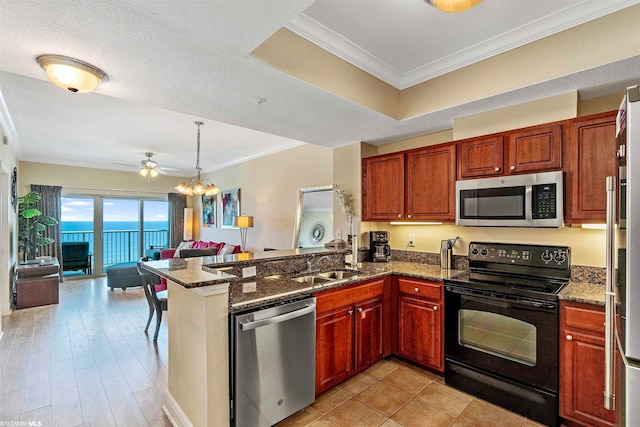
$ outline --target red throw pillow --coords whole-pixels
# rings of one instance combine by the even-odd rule
[[[199,241],[195,241],[195,242],[192,248],[195,249],[201,249],[208,248],[208,242]]]

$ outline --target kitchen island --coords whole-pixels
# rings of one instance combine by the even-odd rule
[[[163,409],[174,425],[228,426],[230,422],[229,399],[229,348],[228,319],[230,313],[342,286],[346,286],[389,275],[394,275],[440,282],[465,272],[461,270],[443,270],[437,265],[413,262],[363,263],[358,269],[359,273],[349,279],[330,282],[323,285],[309,285],[291,279],[307,270],[309,260],[320,261],[318,266],[325,271],[344,268],[344,251],[329,251],[322,249],[278,251],[249,255],[245,254],[157,261],[145,263],[144,268],[168,279],[168,290],[171,308],[168,316],[169,336],[169,381],[166,405]],[[582,281],[568,284],[566,295],[560,295],[560,299],[588,301],[598,305],[600,285],[583,284]],[[242,278],[247,268],[256,270],[257,276]],[[590,292],[587,296],[580,293],[584,285]]]

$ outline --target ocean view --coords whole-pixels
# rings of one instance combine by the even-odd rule
[[[112,231],[116,230],[121,231],[138,231],[138,222],[134,221],[108,221],[103,223],[103,227],[105,231]],[[93,231],[93,222],[87,221],[62,221],[61,226],[61,231],[64,232],[87,231]],[[168,222],[164,221],[148,221],[144,223],[144,230],[168,230]]]
[[[138,221],[104,221],[103,226],[103,264],[107,266],[118,263],[136,261],[144,252],[139,249],[139,240]],[[62,242],[89,241],[90,252],[95,253],[94,244],[93,222],[87,221],[62,221],[61,225],[62,237]],[[145,221],[144,226],[144,237],[143,248],[148,249],[152,247],[167,247],[168,241],[168,221]]]

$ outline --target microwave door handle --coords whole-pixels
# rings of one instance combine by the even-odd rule
[[[532,216],[533,208],[532,196],[533,192],[532,185],[526,185],[525,190],[525,218],[528,222],[533,220],[533,214]]]

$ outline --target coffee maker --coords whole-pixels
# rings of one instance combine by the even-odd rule
[[[376,262],[388,262],[391,256],[391,252],[389,244],[389,233],[386,231],[370,231],[370,246],[369,244],[371,261]]]

